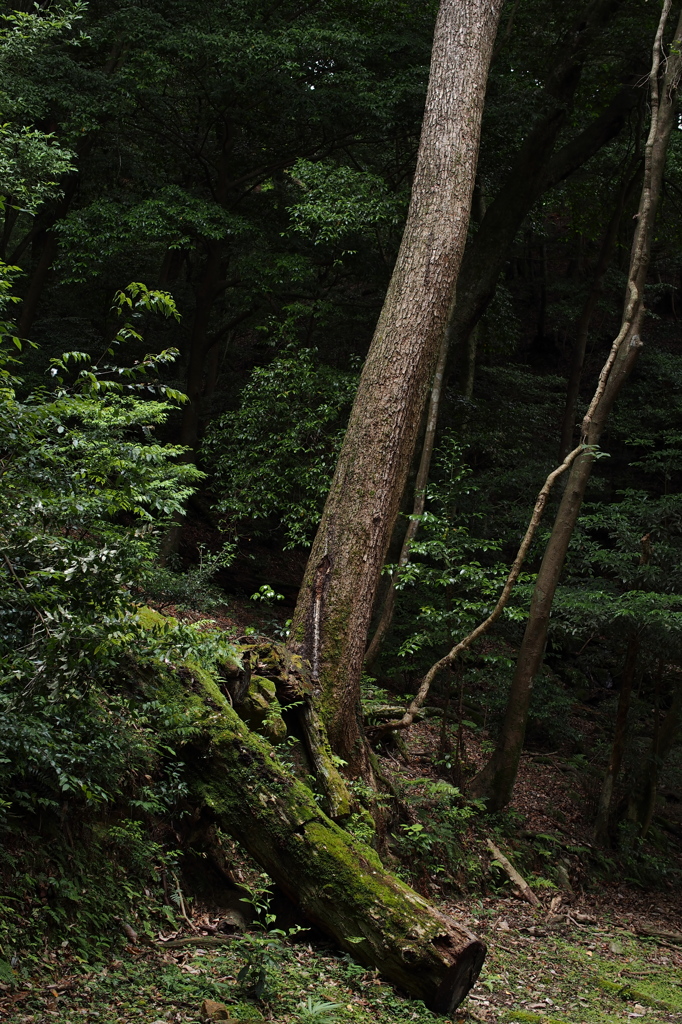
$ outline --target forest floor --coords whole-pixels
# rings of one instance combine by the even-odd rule
[[[639,1019],[645,1024],[682,1024],[682,943],[641,933],[659,928],[672,933],[682,929],[682,889],[671,879],[680,877],[679,851],[671,853],[679,871],[670,873],[670,847],[661,858],[661,877],[648,889],[626,877],[614,861],[603,860],[599,879],[590,876],[589,777],[581,763],[542,752],[523,757],[512,810],[505,827],[489,830],[484,817],[470,823],[459,839],[468,859],[478,862],[487,895],[451,895],[452,889],[433,869],[433,851],[425,853],[421,873],[409,879],[449,914],[465,923],[488,944],[488,955],[480,978],[466,1000],[450,1019],[458,1024],[562,1024],[613,1024]],[[15,967],[23,980],[19,985],[0,982],[0,1021],[4,1024],[193,1024],[209,1019],[280,1024],[386,1024],[443,1021],[316,936],[253,929],[227,937],[202,933],[202,925],[215,926],[226,909],[196,901],[190,911],[193,923],[168,936],[178,948],[121,939],[115,958],[91,963],[75,955],[69,944],[33,953]],[[414,727],[403,752],[389,751],[380,759],[386,773],[413,786],[413,793],[430,777],[440,738],[438,719],[427,719]],[[532,908],[491,870],[485,836],[490,835],[524,872],[541,903]],[[221,626],[238,632],[265,627],[265,608],[251,615],[246,604],[239,614],[216,616]],[[482,737],[470,729],[465,734],[465,754],[470,766],[482,760]],[[565,886],[549,881],[555,861],[566,865]],[[547,869],[528,868],[533,858]],[[656,875],[655,850],[650,865]]]
[[[231,942],[213,949],[210,936],[197,945],[171,950],[128,944],[110,962],[93,965],[78,963],[65,949],[34,960],[35,983],[1,995],[0,1020],[25,1024],[199,1024],[209,1013],[241,1023],[264,1020],[279,1024],[351,1024],[434,1023],[438,1018],[338,952],[318,942],[286,941],[262,931],[234,937]],[[451,1020],[460,1024],[497,1021],[544,1024],[612,1024],[639,1019],[645,1024],[682,1022],[682,948],[634,934],[633,916],[654,914],[669,925],[679,921],[679,897],[647,896],[614,887],[612,892],[570,899],[570,912],[595,922],[580,924],[574,918],[555,931],[548,931],[548,906],[536,911],[515,898],[468,898],[445,908],[468,920],[490,947],[480,980]],[[263,966],[265,987],[260,1000],[253,999],[249,987]],[[238,980],[243,968],[250,968],[250,979]]]

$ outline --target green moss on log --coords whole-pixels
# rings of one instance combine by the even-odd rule
[[[374,850],[345,831],[321,811],[311,790],[295,777],[278,760],[273,747],[262,737],[250,731],[237,715],[208,670],[191,672],[193,683],[188,687],[179,674],[161,673],[156,696],[185,706],[203,732],[185,751],[189,784],[195,801],[228,832],[238,839],[312,922],[323,928],[339,945],[361,963],[377,968],[387,977],[433,1007],[447,1013],[464,997],[478,975],[486,949],[471,933],[443,917],[405,883],[386,872]]]
[[[272,680],[260,675],[252,675],[249,684],[248,689],[238,708],[240,717],[247,723],[252,730],[258,732],[275,745],[282,742],[286,738],[287,732],[286,725],[281,715],[276,694],[276,685]]]

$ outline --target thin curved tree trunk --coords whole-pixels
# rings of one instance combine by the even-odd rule
[[[560,466],[554,469],[548,476],[538,495],[532,516],[500,596],[490,615],[428,670],[421,683],[417,694],[400,720],[387,722],[373,730],[374,734],[409,728],[427,696],[433,681],[439,672],[454,665],[458,657],[490,629],[501,616],[510,598],[521,571],[530,546],[540,524],[547,501],[556,480],[567,471],[583,449],[579,446],[569,454]]]
[[[365,365],[331,488],[313,546],[293,621],[289,647],[310,660],[317,689],[316,700],[335,752],[349,762],[353,771],[366,767],[366,751],[359,718],[360,679],[375,596],[415,446],[422,411],[451,309],[466,236],[476,167],[487,73],[503,0],[442,0],[436,22],[429,81],[420,147],[406,226],[389,288]]]
[[[641,347],[641,341],[636,337],[629,342],[612,374],[609,394],[602,400],[588,432],[584,437],[585,448],[574,461],[536,581],[527,624],[517,661],[502,729],[492,758],[471,783],[469,790],[471,797],[487,799],[488,810],[498,810],[509,802],[515,781],[524,738],[533,684],[543,660],[551,608],[568,547],[581,507],[595,456],[595,449],[616,395],[633,367]]]
[[[488,810],[498,810],[511,800],[524,738],[533,684],[543,660],[551,609],[570,540],[578,518],[599,442],[613,403],[635,364],[642,344],[639,334],[644,314],[643,297],[657,208],[660,197],[667,147],[676,115],[678,81],[682,67],[679,45],[682,38],[682,14],[677,26],[663,77],[660,73],[663,56],[663,35],[672,0],[665,0],[654,44],[650,76],[651,122],[645,150],[644,179],[632,248],[622,325],[601,373],[595,394],[582,424],[581,439],[585,447],[574,462],[537,577],[525,633],[519,652],[502,727],[493,756],[471,783],[470,792],[473,797],[486,799]]]

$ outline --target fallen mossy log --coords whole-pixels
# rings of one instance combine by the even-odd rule
[[[479,975],[487,947],[466,928],[441,914],[422,897],[384,869],[375,851],[350,835],[321,811],[312,793],[279,762],[272,746],[242,723],[217,685],[202,671],[191,686],[177,674],[168,676],[162,684],[166,698],[176,706],[183,705],[200,732],[184,750],[193,799],[201,806],[202,813],[239,841],[313,924],[318,926],[359,962],[374,969],[437,1012],[449,1015],[463,1000]]]

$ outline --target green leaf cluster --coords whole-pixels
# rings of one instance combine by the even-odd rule
[[[319,519],[330,482],[356,386],[356,374],[335,369],[318,361],[313,350],[292,348],[266,366],[256,368],[242,393],[240,409],[224,416],[211,427],[204,449],[213,473],[218,509],[233,529],[258,534],[274,531],[281,537],[285,548],[304,547],[310,543]]]

